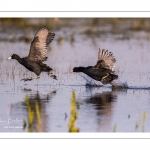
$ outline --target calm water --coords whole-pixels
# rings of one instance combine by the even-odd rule
[[[50,78],[46,73],[42,73],[39,80],[35,80],[26,82],[20,81],[22,78],[35,76],[35,74],[30,72],[22,66],[15,60],[7,60],[8,57],[14,53],[16,53],[21,57],[27,56],[29,51],[30,43],[26,43],[22,41],[17,41],[13,42],[9,41],[1,41],[0,44],[0,120],[0,132],[28,132],[28,126],[23,130],[23,120],[28,121],[28,109],[25,100],[25,96],[28,95],[32,109],[35,113],[35,101],[38,101],[41,118],[43,123],[40,131],[45,132],[68,132],[68,126],[70,115],[71,101],[72,91],[74,91],[76,96],[77,108],[78,116],[76,122],[76,127],[78,127],[81,132],[138,132],[150,132],[150,118],[150,66],[150,45],[148,33],[143,31],[120,34],[113,35],[109,33],[99,36],[91,37],[69,28],[64,28],[60,31],[55,31],[56,35],[55,38],[48,48],[48,61],[45,63],[57,71],[55,73],[59,79],[57,81]],[[121,82],[126,82],[130,88],[126,89],[113,89],[110,84],[102,87],[91,87],[85,86],[86,82],[79,74],[69,72],[74,66],[88,66],[96,64],[98,51],[99,48],[104,48],[112,51],[117,61],[115,70],[118,75]],[[33,132],[36,132],[38,127],[37,117],[33,119]],[[30,35],[34,37],[34,32]]]

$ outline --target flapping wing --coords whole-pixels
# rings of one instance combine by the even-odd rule
[[[46,27],[42,27],[42,28],[38,30],[34,37],[34,38],[31,43],[30,50],[28,57],[31,60],[37,62],[42,61],[46,61],[47,57],[46,58],[47,47],[49,44],[50,43],[51,43],[55,35],[54,33],[50,32],[49,31]]]
[[[98,56],[98,61],[95,67],[102,68],[104,68],[109,69],[113,71],[115,67],[116,59],[114,57],[112,52],[108,52],[110,51],[104,49],[102,50],[99,49]]]

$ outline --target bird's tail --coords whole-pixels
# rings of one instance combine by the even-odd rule
[[[110,74],[112,79],[113,80],[118,79],[118,75],[112,74]]]
[[[42,71],[47,72],[49,72],[53,70],[53,69],[48,66],[48,65],[41,63],[40,66],[42,67]]]

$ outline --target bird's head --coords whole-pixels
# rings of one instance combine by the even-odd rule
[[[75,67],[70,71],[73,72],[83,72],[84,68],[85,67]]]
[[[19,56],[15,54],[11,55],[8,59],[17,59]]]

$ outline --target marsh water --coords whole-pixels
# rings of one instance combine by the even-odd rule
[[[84,21],[79,19],[74,19],[70,21],[75,25],[52,30],[56,34],[54,39],[50,45],[49,44],[47,55],[49,60],[44,62],[54,69],[58,80],[54,80],[47,75],[47,73],[41,73],[40,79],[25,82],[20,80],[23,78],[36,76],[35,74],[29,71],[21,65],[15,60],[9,60],[6,58],[15,53],[22,57],[29,55],[30,43],[37,29],[33,28],[25,32],[30,35],[29,43],[25,40],[20,40],[25,34],[22,29],[8,31],[1,29],[0,42],[0,132],[26,132],[30,131],[37,132],[68,132],[68,126],[71,113],[71,104],[72,92],[74,91],[76,98],[76,106],[77,116],[75,126],[82,132],[150,132],[150,47],[150,32],[143,30],[122,30],[109,24],[89,28],[88,24],[90,19],[85,19],[85,22],[84,26],[80,26]],[[86,86],[86,81],[79,73],[71,73],[70,71],[73,67],[82,66],[87,66],[96,65],[98,54],[98,48],[107,49],[112,52],[117,60],[115,70],[119,77],[119,81],[127,83],[129,88],[114,88],[110,85],[100,86]],[[40,130],[37,130],[38,126],[38,120],[36,116],[33,120],[31,131],[28,127],[29,114],[27,105],[25,101],[25,96],[28,96],[32,110],[36,113],[35,102],[37,100],[42,123]],[[127,24],[121,24],[126,27]],[[25,121],[27,125],[24,128]],[[82,32],[84,31],[91,31],[89,32]]]

